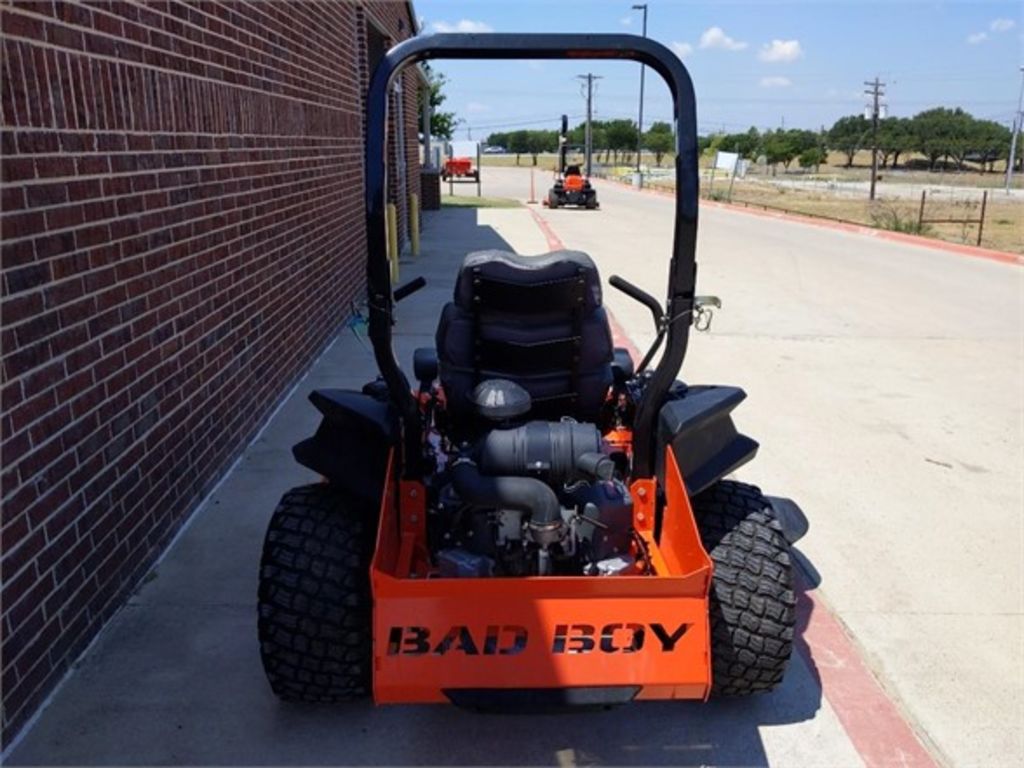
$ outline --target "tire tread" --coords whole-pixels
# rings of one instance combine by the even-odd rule
[[[273,692],[284,701],[337,702],[366,697],[371,691],[371,601],[369,581],[369,565],[373,536],[372,513],[355,508],[327,484],[298,487],[286,493],[272,516],[265,539],[259,577],[258,604],[258,632],[262,662]]]
[[[770,691],[781,683],[792,650],[796,619],[794,578],[788,545],[769,505],[757,487],[733,481],[720,481],[693,499],[693,506],[703,544],[714,564],[710,603],[713,680],[712,696],[742,696]]]

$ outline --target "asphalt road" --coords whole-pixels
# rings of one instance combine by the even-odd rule
[[[892,732],[893,719],[877,703],[893,701],[940,761],[962,766],[1018,764],[1021,747],[1022,282],[1020,268],[715,208],[701,213],[699,289],[724,299],[710,334],[695,336],[682,375],[691,382],[738,383],[750,394],[736,415],[741,428],[762,442],[759,457],[737,474],[772,493],[796,498],[812,520],[811,534],[800,544],[807,571],[820,573],[820,585],[803,598],[805,633],[783,686],[770,696],[744,701],[639,704],[602,713],[524,717],[479,716],[444,706],[299,707],[277,703],[262,676],[255,635],[256,573],[263,533],[276,499],[286,488],[316,479],[291,461],[290,446],[313,431],[318,419],[305,394],[317,386],[358,386],[373,375],[373,358],[351,332],[343,331],[187,527],[129,604],[113,621],[4,764],[600,764],[845,766],[882,765],[871,745]],[[423,273],[431,283],[400,306],[395,349],[409,368],[414,347],[428,345],[462,253],[487,246],[541,252],[549,241],[526,208],[502,210],[447,210],[426,218],[423,256],[403,264],[402,280]],[[618,272],[660,296],[671,235],[670,207],[665,199],[604,184],[601,211],[538,211],[564,244],[591,252],[605,276]],[[606,301],[629,336],[642,348],[651,338],[648,313],[609,287]],[[488,169],[485,194],[527,196],[528,173]],[[847,646],[821,644],[822,623],[846,637]],[[896,752],[889,762],[926,763]]]

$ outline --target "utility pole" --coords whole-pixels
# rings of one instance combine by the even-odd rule
[[[589,73],[585,75],[578,75],[577,78],[586,82],[586,101],[585,150],[586,177],[590,177],[592,170],[592,129],[591,125],[592,121],[593,85],[595,80],[602,78]]]
[[[885,83],[881,83],[877,75],[873,81],[863,83],[870,88],[863,93],[872,97],[872,103],[868,108],[871,114],[872,126],[872,158],[871,175],[869,199],[873,201],[876,195],[876,186],[878,162],[877,161],[878,149],[877,134],[881,107],[880,99],[884,94]]]
[[[1018,100],[1017,111],[1014,118],[1013,129],[1009,158],[1007,166],[1005,188],[1008,193],[1011,187],[1014,166],[1016,161],[1016,149],[1018,137],[1024,127],[1024,112],[1021,111],[1024,106],[1024,66],[1021,66],[1022,79],[1020,92]]]
[[[643,186],[641,166],[643,133],[644,80],[646,67],[641,62],[639,107],[638,122],[636,168],[637,178],[639,187]],[[648,7],[646,3],[641,4],[633,4],[632,10],[642,10],[643,15],[642,30],[643,37],[646,38],[647,30],[647,17]]]

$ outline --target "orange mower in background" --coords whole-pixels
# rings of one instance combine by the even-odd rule
[[[568,206],[576,206],[592,210],[599,207],[597,194],[588,177],[583,175],[579,165],[567,163],[568,116],[563,115],[561,119],[561,130],[559,140],[559,167],[558,174],[544,204],[551,209]]]
[[[368,89],[365,170],[369,334],[381,375],[360,390],[318,389],[309,398],[323,416],[316,433],[293,448],[295,459],[324,480],[287,491],[269,522],[259,571],[258,630],[262,662],[275,695],[290,701],[337,702],[371,695],[377,703],[449,702],[474,709],[536,711],[569,706],[604,706],[649,699],[696,699],[770,691],[781,683],[794,642],[795,600],[790,546],[808,527],[797,506],[725,477],[754,457],[759,444],[736,429],[732,414],[746,394],[733,386],[689,385],[677,380],[692,326],[704,327],[715,298],[695,296],[698,157],[693,87],[683,63],[659,42],[629,35],[441,34],[413,38],[392,48],[378,64]],[[402,67],[432,58],[479,59],[615,58],[649,65],[668,82],[677,125],[675,233],[664,304],[618,275],[608,283],[648,307],[656,324],[656,340],[639,362],[613,344],[597,266],[584,252],[565,250],[532,257],[496,250],[468,253],[457,273],[453,298],[440,313],[434,347],[414,351],[414,388],[395,357],[392,332],[396,304],[426,284],[422,277],[396,289],[390,282],[385,225],[388,91]]]

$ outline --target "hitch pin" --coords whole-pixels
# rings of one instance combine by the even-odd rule
[[[694,308],[695,310],[693,323],[696,330],[700,332],[706,332],[710,330],[714,313],[712,308],[721,308],[722,303],[719,297],[715,296],[696,296],[694,299]]]

